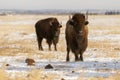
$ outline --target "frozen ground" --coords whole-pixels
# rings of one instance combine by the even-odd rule
[[[118,57],[106,57],[98,56],[96,55],[101,54],[103,55],[108,53],[101,52],[98,50],[102,48],[88,48],[85,53],[84,62],[74,62],[74,57],[71,57],[71,61],[69,62],[65,62],[66,51],[63,49],[65,51],[47,51],[48,46],[44,45],[45,51],[39,51],[36,55],[35,53],[32,57],[35,61],[35,66],[27,66],[26,62],[25,64],[25,59],[28,57],[25,53],[25,55],[18,53],[18,55],[14,56],[0,56],[0,67],[2,68],[3,63],[8,64],[10,65],[5,67],[7,68],[5,69],[7,73],[11,73],[13,77],[17,73],[21,73],[21,75],[26,76],[27,76],[28,71],[29,71],[32,69],[36,69],[40,70],[41,68],[45,68],[46,65],[51,64],[53,67],[53,69],[45,69],[45,72],[48,73],[54,73],[60,75],[60,77],[65,79],[66,80],[77,80],[79,77],[79,79],[83,77],[89,78],[90,77],[106,77],[114,75],[117,71],[120,71],[120,50],[119,50],[120,48],[117,48],[118,51],[116,52],[118,55]],[[107,40],[112,41],[117,43],[117,45],[120,45],[120,34],[113,34],[103,35],[111,32],[109,31],[111,30],[101,30],[97,29],[99,30],[93,30],[89,31],[89,38],[88,36],[89,41],[99,42]],[[25,41],[31,41],[35,42],[36,35],[35,34],[35,33],[28,34],[24,34],[24,31],[16,31],[18,32],[13,32],[6,35],[1,36],[0,39],[4,39],[3,38],[8,40],[8,42]],[[120,24],[118,21],[120,21],[120,18],[110,18],[110,20],[107,16],[107,18],[90,18],[90,26],[96,26],[106,24],[103,26],[119,26]],[[16,25],[23,24],[30,24],[30,25],[34,23],[36,19],[32,20],[22,21],[11,22],[8,21],[3,23],[1,19],[0,22],[2,24]],[[46,54],[51,54],[56,56],[56,59],[54,56],[53,59],[49,58],[48,59],[42,58],[40,58],[37,54],[39,53],[40,56],[40,53],[45,55]],[[17,44],[14,44],[5,46],[0,45],[0,50],[2,50],[4,48],[16,48],[21,49],[21,46],[15,45]],[[62,35],[60,36],[61,42],[64,37],[64,31],[61,31]],[[109,25],[103,22],[108,21]],[[92,34],[97,33],[99,34],[94,35]],[[61,20],[66,21],[64,18]],[[65,22],[63,22],[63,25],[65,25]],[[36,46],[37,46],[37,44],[33,44]],[[119,31],[120,31],[120,30],[116,30]],[[98,51],[96,51],[97,49]],[[89,56],[86,56],[87,55]]]
[[[68,62],[56,60],[52,61],[54,60],[49,61],[44,59],[45,60],[38,59],[36,54],[36,58],[34,55],[35,58],[34,58],[36,62],[35,61],[35,66],[27,66],[27,64],[25,62],[26,56],[13,56],[15,57],[7,56],[0,56],[0,65],[2,65],[5,61],[6,65],[8,62],[10,66],[8,66],[6,67],[6,71],[9,73],[14,73],[13,76],[15,75],[15,72],[23,74],[24,76],[28,75],[26,73],[32,69],[39,69],[43,68],[43,70],[45,66],[49,64],[51,64],[53,67],[53,69],[46,69],[45,72],[50,73],[55,73],[61,76],[62,78],[72,80],[76,79],[81,76],[81,77],[85,76],[83,77],[107,77],[112,75],[116,73],[117,70],[120,70],[120,64],[119,59],[109,58],[88,58],[84,60],[86,61],[82,62]]]

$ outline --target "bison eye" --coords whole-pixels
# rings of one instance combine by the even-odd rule
[[[85,25],[88,25],[90,23],[87,21],[85,21]]]
[[[74,25],[74,21],[73,20],[69,20],[69,24],[72,25]]]

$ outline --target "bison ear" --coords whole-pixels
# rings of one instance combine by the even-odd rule
[[[85,21],[85,25],[88,25],[90,23],[87,21]]]

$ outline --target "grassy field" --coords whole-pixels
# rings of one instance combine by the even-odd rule
[[[60,61],[65,61],[66,55],[66,51],[65,32],[66,22],[68,19],[69,18],[68,15],[8,15],[6,16],[0,16],[0,57],[4,57],[9,56],[15,58],[13,57],[19,56],[25,56],[25,58],[32,58],[42,60],[55,61],[53,60]],[[120,62],[120,22],[119,24],[120,19],[120,15],[90,15],[88,19],[90,24],[88,25],[89,31],[88,39],[89,39],[88,47],[84,54],[84,60],[87,61],[100,61],[104,62],[104,58],[105,59],[113,58],[111,59],[115,60],[116,64]],[[35,31],[34,26],[35,22],[36,22],[40,19],[46,18],[49,17],[57,17],[60,23],[61,21],[63,26],[61,30],[59,44],[58,42],[57,48],[58,46],[58,50],[56,53],[52,47],[52,51],[48,51],[48,44],[47,46],[45,39],[42,44],[44,49],[44,51],[39,51],[38,48],[37,44]],[[6,64],[10,64],[12,63],[7,63],[6,59],[5,60],[0,62],[1,66],[0,71],[1,75],[0,76],[0,80],[61,80],[59,79],[64,80],[64,76],[58,74],[52,73],[47,73],[45,69],[42,68],[38,69],[34,68],[26,73],[22,74],[22,72],[16,73],[13,72],[15,71],[10,72],[6,72]],[[103,76],[97,77],[91,77],[87,78],[87,80],[119,80],[120,78],[120,69],[111,70],[107,69],[103,69],[100,71],[104,72],[108,72],[114,71],[114,74],[107,77],[101,77]],[[77,79],[80,80],[86,80],[86,76],[85,78],[84,75],[84,71],[82,75],[83,76],[78,76]],[[73,54],[70,54],[71,63],[72,62],[74,62],[74,58]],[[25,61],[23,60],[18,58],[15,60],[18,60],[20,62]],[[22,76],[25,74],[27,76]]]

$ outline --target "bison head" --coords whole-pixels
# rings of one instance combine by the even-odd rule
[[[55,36],[53,37],[58,37],[60,33],[60,29],[62,26],[55,17],[53,20],[49,22],[52,32],[52,34]]]
[[[78,36],[83,36],[84,34],[84,32],[85,26],[89,24],[89,23],[86,19],[84,14],[76,13],[78,14],[74,14],[72,18],[71,20],[70,18],[70,23],[69,24],[73,26],[76,33],[80,35]]]

